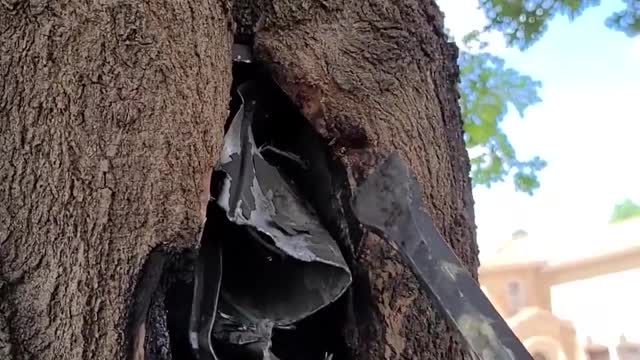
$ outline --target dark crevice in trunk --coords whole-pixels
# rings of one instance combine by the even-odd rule
[[[189,342],[188,331],[188,326],[191,308],[193,289],[193,272],[196,254],[192,249],[186,249],[172,257],[166,270],[168,274],[168,279],[165,286],[164,299],[163,303],[166,310],[166,323],[170,342],[171,356],[172,360],[188,360],[195,359]]]
[[[154,360],[195,360],[189,344],[187,327],[189,319],[193,286],[193,267],[195,258],[193,249],[173,249],[161,245],[153,249],[149,255],[143,267],[134,292],[134,301],[131,307],[129,317],[129,332],[128,351],[130,359],[138,360],[136,347],[143,343],[145,359]]]
[[[229,130],[232,121],[243,102],[236,89],[247,80],[255,80],[259,85],[262,99],[271,112],[268,121],[258,121],[251,123],[256,147],[267,149],[260,152],[265,160],[277,170],[315,211],[321,223],[337,243],[348,266],[352,270],[354,282],[344,294],[335,301],[294,324],[294,328],[274,328],[272,335],[272,351],[281,360],[325,360],[330,353],[333,360],[347,360],[352,358],[357,346],[351,342],[356,326],[355,322],[363,319],[354,306],[354,300],[361,301],[363,296],[368,296],[368,284],[362,284],[363,278],[361,272],[356,270],[355,250],[364,234],[350,208],[351,192],[345,167],[334,154],[326,140],[318,133],[272,79],[266,66],[261,64],[236,62],[233,66],[233,80],[229,104],[230,114],[225,124],[225,134]],[[153,359],[195,359],[189,339],[189,322],[194,286],[193,270],[196,257],[192,249],[180,253],[170,250],[156,249],[150,255],[136,290],[136,299],[132,307],[131,330],[134,338],[141,333],[145,338],[145,353]],[[234,240],[247,236],[247,227],[230,223],[225,213],[211,201],[206,216],[213,226],[205,228],[203,237],[227,242],[223,251],[223,283],[228,287],[242,290],[243,282],[265,285],[272,284],[277,288],[278,281],[265,278],[257,282],[240,274],[242,270],[259,274],[263,271],[259,253],[270,250],[266,246],[274,242],[265,235],[264,245],[248,246]],[[212,339],[221,359],[238,358],[234,346]],[[220,171],[213,171],[210,188],[211,195],[219,194],[225,174]],[[284,272],[295,270],[296,260],[280,269]],[[171,354],[162,353],[168,345]],[[140,333],[140,326],[145,326],[147,330]],[[236,357],[228,357],[227,353],[234,353]]]
[[[267,162],[276,166],[279,171],[314,209],[321,223],[336,241],[350,269],[355,265],[354,248],[364,234],[351,212],[349,202],[351,195],[346,170],[334,155],[326,140],[319,135],[271,77],[268,68],[262,64],[237,62],[233,68],[233,86],[231,90],[230,115],[225,126],[225,133],[229,128],[231,121],[242,103],[236,87],[249,80],[254,80],[259,83],[261,96],[265,104],[269,104],[270,116],[268,121],[256,121],[251,124],[257,148],[268,147],[274,149],[261,152]],[[295,324],[295,330],[287,329],[275,329],[273,335],[273,351],[281,360],[298,359],[301,355],[310,360],[316,359],[323,360],[326,354],[332,354],[334,360],[349,359],[352,351],[346,341],[348,329],[353,327],[352,295],[350,290],[333,303]],[[220,185],[212,178],[212,194],[216,193]],[[237,263],[243,259],[232,259]],[[289,157],[282,154],[294,155]]]

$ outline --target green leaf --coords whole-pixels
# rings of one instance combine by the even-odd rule
[[[618,223],[629,219],[634,218],[640,217],[640,206],[629,199],[626,199],[620,203],[616,204],[613,211],[609,223]]]

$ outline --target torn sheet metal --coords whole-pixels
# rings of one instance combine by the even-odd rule
[[[252,130],[252,122],[270,118],[268,109],[260,100],[258,82],[250,81],[241,85],[238,90],[242,98],[242,106],[233,119],[225,138],[219,169],[226,174],[217,202],[226,212],[228,219],[235,224],[248,226],[250,235],[255,242],[272,251],[274,257],[282,259],[275,267],[286,272],[275,272],[267,276],[281,277],[277,283],[264,279],[274,285],[274,289],[260,288],[261,294],[244,293],[241,289],[223,286],[223,293],[228,302],[237,306],[239,311],[249,318],[258,319],[273,319],[277,325],[288,325],[311,314],[335,300],[344,292],[351,282],[351,275],[336,243],[319,221],[314,211],[296,191],[292,183],[283,177],[277,168],[267,162],[261,154],[255,142]]]
[[[195,277],[190,333],[191,344],[200,359],[237,359],[278,360],[271,350],[271,337],[274,329],[295,329],[295,324],[324,308],[339,298],[351,284],[351,274],[337,244],[320,222],[316,213],[299,191],[293,181],[285,176],[276,163],[267,161],[262,153],[268,152],[304,168],[307,164],[300,156],[276,148],[269,143],[268,137],[261,133],[262,144],[256,144],[253,127],[259,121],[262,129],[269,125],[263,122],[279,121],[270,109],[273,105],[260,93],[264,91],[259,81],[250,80],[237,87],[242,102],[228,128],[219,162],[214,171],[217,182],[212,189]]]
[[[357,189],[353,202],[353,209],[356,216],[366,227],[394,244],[406,260],[424,288],[465,340],[471,353],[478,359],[489,360],[532,360],[531,356],[492,305],[482,291],[478,284],[465,269],[455,254],[437,231],[429,214],[422,209],[421,190],[414,175],[395,152]]]

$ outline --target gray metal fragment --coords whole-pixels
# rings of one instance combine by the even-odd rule
[[[532,360],[531,356],[486,297],[477,283],[461,264],[458,258],[436,229],[430,216],[422,207],[421,190],[413,174],[397,153],[393,153],[385,161],[356,191],[353,202],[353,211],[360,222],[375,233],[393,243],[399,250],[416,275],[423,287],[465,340],[471,353],[478,359],[491,360]]]
[[[320,222],[317,215],[292,182],[262,156],[263,151],[306,169],[309,164],[297,154],[280,150],[269,144],[264,144],[258,149],[252,128],[253,121],[263,121],[270,117],[269,107],[256,81],[249,81],[237,87],[243,103],[229,124],[219,162],[213,171],[219,181],[211,195],[195,273],[194,296],[189,330],[191,345],[200,360],[235,359],[277,360],[271,349],[272,329],[295,329],[293,325],[337,300],[351,284],[351,274],[337,244]]]
[[[290,182],[283,177],[277,168],[267,162],[258,151],[251,127],[253,119],[265,116],[265,108],[261,106],[258,84],[249,80],[238,88],[243,103],[233,120],[226,135],[219,167],[226,175],[221,192],[217,197],[217,204],[226,211],[228,219],[235,224],[248,226],[267,238],[273,245],[293,260],[296,274],[272,274],[290,283],[289,292],[246,296],[223,290],[229,302],[239,306],[246,317],[255,320],[269,318],[279,325],[286,325],[301,320],[334,301],[347,289],[351,282],[351,275],[337,244],[319,221],[314,211],[297,192]]]

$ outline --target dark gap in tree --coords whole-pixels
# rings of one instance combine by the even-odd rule
[[[134,302],[131,307],[129,329],[131,336],[129,343],[129,350],[130,358],[137,360],[136,354],[139,343],[144,344],[145,359],[156,360],[168,360],[172,359],[195,360],[188,338],[188,328],[193,288],[193,267],[195,256],[193,249],[175,249],[160,245],[152,250],[143,267],[134,292]]]
[[[352,273],[355,268],[354,248],[364,234],[349,207],[351,194],[345,169],[322,137],[317,133],[271,77],[267,68],[259,64],[235,62],[233,68],[233,82],[229,104],[230,114],[223,130],[227,136],[243,105],[252,109],[244,114],[253,117],[250,126],[255,155],[248,146],[243,148],[250,157],[254,179],[262,181],[261,188],[268,189],[276,211],[295,215],[290,222],[279,223],[275,217],[266,224],[282,235],[298,239],[314,236],[317,231],[324,232],[338,245],[336,250],[344,259],[344,268],[313,261],[302,261],[281,248],[271,236],[255,227],[230,221],[231,207],[226,211],[220,205],[220,198],[229,182],[228,172],[236,169],[218,165],[212,174],[210,189],[212,196],[207,208],[207,220],[202,233],[200,248],[195,252],[191,249],[179,251],[162,247],[153,250],[138,281],[132,313],[132,346],[139,341],[136,336],[144,335],[145,353],[153,359],[214,359],[197,347],[208,347],[199,342],[193,324],[211,323],[209,341],[219,360],[238,359],[266,359],[265,349],[278,360],[348,360],[352,351],[346,341],[347,334],[354,326],[353,293],[350,280],[343,293],[319,308],[318,301],[311,296],[318,287],[306,288],[305,281],[334,287],[343,282],[344,272]],[[283,320],[293,312],[298,314],[290,323],[285,321],[255,324],[246,321],[246,308],[258,314],[269,314]],[[294,198],[276,199],[289,193],[277,191],[283,186],[293,192]],[[248,216],[246,205],[241,200],[237,207],[244,216]],[[307,291],[301,303],[290,300],[299,296],[298,291]],[[246,193],[240,193],[240,199],[255,207],[255,199],[246,201]],[[221,254],[221,276],[216,265],[216,254]],[[292,212],[289,206],[299,206],[303,213]],[[217,282],[221,283],[221,293],[213,291]],[[244,100],[239,94],[239,87],[245,86]],[[309,228],[306,222],[314,219],[318,224]],[[199,318],[193,322],[194,304]],[[247,90],[246,83],[251,83],[251,89]],[[140,326],[147,330],[140,332]]]
[[[188,334],[188,327],[191,309],[193,290],[193,271],[195,260],[195,252],[191,249],[187,249],[174,255],[169,262],[166,271],[167,275],[166,288],[164,292],[164,304],[166,311],[168,336],[170,341],[171,357],[172,360],[190,360],[195,359],[190,344]]]
[[[214,301],[217,305],[208,345],[198,344],[200,349],[212,346],[218,359],[347,360],[351,352],[345,340],[345,332],[352,327],[351,277],[349,269],[354,265],[354,245],[362,236],[362,232],[349,207],[350,191],[345,168],[335,157],[327,143],[311,126],[296,107],[272,79],[267,68],[260,64],[234,62],[230,105],[230,115],[225,124],[225,149],[211,179],[211,199],[207,213],[207,221],[201,241],[200,262],[205,265],[209,260],[203,254],[219,246],[222,260],[221,290],[218,294],[211,291],[212,270],[196,270],[196,297],[194,304],[205,304],[202,309],[194,308],[202,325],[208,322],[202,315]],[[307,249],[299,253],[281,242],[289,237],[293,243],[311,238],[313,250],[324,254],[314,260],[305,259]],[[336,250],[344,260],[343,267],[321,258],[333,252],[317,244],[327,237],[337,244]],[[266,200],[276,211],[260,225],[261,208]],[[329,302],[325,297],[337,294],[334,289],[323,295],[324,290],[344,287],[345,270],[349,277],[347,286],[339,296]],[[200,358],[211,358],[199,349]],[[257,184],[262,194],[255,193]]]

